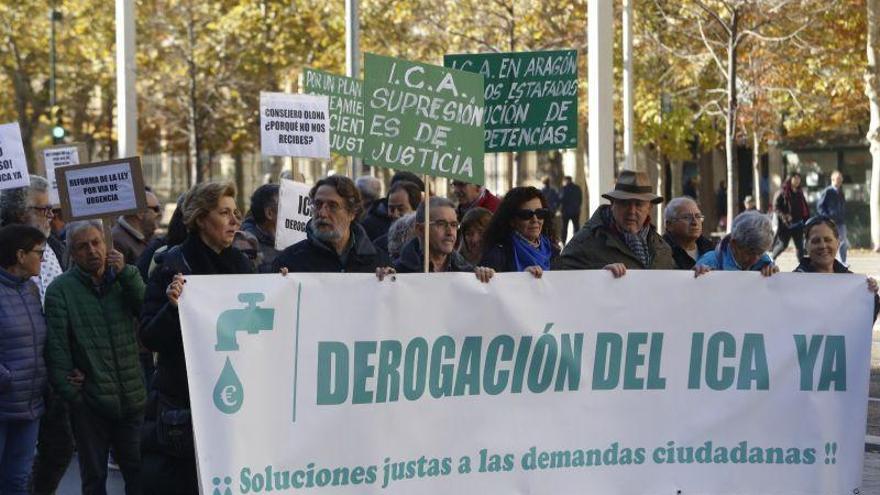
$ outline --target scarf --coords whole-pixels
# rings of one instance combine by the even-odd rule
[[[645,268],[650,268],[653,258],[648,245],[648,236],[651,230],[651,226],[650,221],[646,221],[643,227],[635,234],[619,229],[616,224],[611,213],[611,208],[603,209],[603,222],[609,227],[620,234],[624,242],[642,264]]]
[[[205,244],[197,233],[190,233],[180,247],[193,274],[231,274],[252,273],[252,269],[242,263],[243,256],[237,249],[230,247],[223,249],[219,254]]]
[[[511,235],[512,241],[514,263],[518,272],[523,272],[528,266],[539,266],[545,270],[550,270],[550,263],[553,252],[550,242],[543,234],[539,239],[539,244],[537,248],[516,231]]]

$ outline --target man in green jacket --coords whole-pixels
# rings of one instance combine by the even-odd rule
[[[121,254],[114,250],[107,250],[100,221],[81,221],[69,224],[67,236],[73,267],[53,281],[47,290],[45,308],[49,332],[46,349],[46,362],[50,380],[55,389],[70,405],[72,426],[78,450],[83,495],[105,494],[108,454],[111,447],[124,478],[126,495],[141,493],[140,468],[140,433],[146,397],[133,322],[139,314],[143,300],[144,284],[135,266],[125,265]],[[86,376],[81,386],[69,383],[68,377],[75,368]]]
[[[626,170],[621,172],[614,190],[602,195],[612,203],[599,207],[587,223],[565,247],[554,265],[552,270],[608,269],[617,277],[623,276],[627,269],[676,269],[671,249],[663,240],[651,223],[650,212],[652,205],[662,202],[663,198],[654,194],[650,182],[645,173]]]

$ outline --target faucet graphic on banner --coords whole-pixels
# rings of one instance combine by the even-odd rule
[[[247,304],[247,308],[228,309],[219,315],[216,327],[217,335],[216,352],[230,352],[239,350],[239,345],[237,339],[237,332],[246,332],[250,335],[256,335],[263,331],[271,331],[274,327],[274,309],[257,307],[257,303],[264,301],[266,296],[262,293],[242,293],[237,296],[239,301]],[[242,407],[244,399],[244,387],[235,370],[228,355],[213,392],[213,399],[216,408],[225,414],[234,414]]]

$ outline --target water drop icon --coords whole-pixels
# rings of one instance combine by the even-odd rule
[[[239,410],[243,404],[244,392],[242,384],[233,367],[229,357],[227,357],[222,371],[214,388],[213,395],[214,403],[218,410],[226,414],[233,414]]]

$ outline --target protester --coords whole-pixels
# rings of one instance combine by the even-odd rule
[[[555,214],[558,210],[561,204],[561,199],[559,194],[555,188],[551,184],[551,179],[548,175],[542,178],[543,185],[541,192],[547,202],[547,207]]]
[[[259,272],[260,267],[264,265],[260,248],[260,244],[256,237],[250,233],[243,230],[235,231],[235,235],[232,246],[246,256],[251,263],[254,272]]]
[[[183,202],[185,198],[185,194],[181,194],[178,198],[176,207],[169,221],[167,234],[146,248],[137,262],[138,269],[141,273],[144,280],[147,281],[157,265],[161,264],[164,254],[171,248],[182,243],[185,239],[187,233],[185,224],[183,222]]]
[[[126,493],[141,493],[140,431],[146,395],[138,355],[138,346],[133,326],[134,318],[139,314],[143,300],[144,284],[136,268],[125,264],[121,252],[106,249],[101,221],[91,220],[68,224],[68,241],[74,266],[55,280],[46,292],[46,315],[49,329],[46,356],[49,378],[57,393],[68,402],[73,432],[76,439],[83,494],[105,494],[109,448],[112,448],[126,485]],[[75,368],[81,370],[85,376],[81,389],[71,384],[68,378]]]
[[[499,198],[492,194],[486,187],[468,183],[458,180],[452,180],[453,192],[453,196],[458,200],[457,213],[459,219],[463,219],[468,210],[477,207],[481,207],[489,210],[494,213],[497,209],[500,203]]]
[[[182,220],[188,230],[185,240],[167,252],[151,277],[147,287],[141,321],[140,337],[143,343],[158,355],[154,385],[157,396],[157,408],[146,429],[144,455],[145,494],[198,494],[198,487],[190,417],[190,401],[180,324],[177,304],[185,282],[184,275],[238,274],[253,272],[253,266],[246,256],[231,246],[240,224],[239,215],[235,201],[236,188],[231,183],[205,182],[196,185],[187,193],[182,206]]]
[[[583,200],[583,195],[580,187],[574,183],[571,176],[565,176],[563,182],[560,198],[562,223],[561,227],[562,243],[565,244],[568,238],[568,226],[570,222],[573,227],[572,233],[576,234],[580,228],[580,216]]]
[[[414,212],[421,202],[421,192],[417,185],[411,182],[404,180],[396,181],[390,189],[386,201],[387,209],[389,217],[394,221],[409,213]],[[388,254],[388,233],[372,240],[376,248]]]
[[[496,272],[518,272],[527,271],[536,275],[545,270],[549,270],[551,264],[559,255],[558,239],[552,226],[553,212],[547,205],[547,200],[539,190],[533,187],[514,187],[505,195],[485,232],[483,244],[486,248],[481,261],[482,266],[492,267]]]
[[[689,197],[683,196],[669,201],[664,211],[666,230],[662,239],[671,247],[673,258],[678,269],[692,269],[696,262],[702,255],[714,249],[715,244],[703,235],[703,223],[705,218],[696,202]]]
[[[725,180],[720,180],[718,188],[715,192],[715,208],[717,219],[717,229],[721,231],[725,231],[727,226],[727,188]]]
[[[293,272],[375,272],[377,268],[389,266],[390,262],[385,254],[375,248],[364,229],[355,221],[360,215],[361,201],[359,192],[352,181],[346,177],[334,175],[320,180],[311,188],[310,193],[312,219],[307,224],[307,238],[286,248],[275,260],[273,271],[287,270]]]
[[[831,184],[822,193],[817,205],[817,210],[818,214],[829,218],[836,224],[838,230],[839,248],[839,254],[841,262],[846,266],[847,253],[849,246],[846,224],[846,200],[842,189],[843,177],[841,171],[835,170],[831,176]]]
[[[820,215],[810,219],[805,223],[806,254],[803,260],[794,271],[806,273],[852,273],[845,265],[835,259],[840,245],[840,231],[833,219]],[[876,321],[880,308],[880,296],[878,296],[878,282],[871,277],[867,277],[868,290],[874,293],[875,302],[874,309],[874,320]]]
[[[415,212],[410,212],[393,222],[386,237],[387,241],[386,245],[388,258],[392,263],[398,259],[403,248],[415,235]],[[377,249],[381,247],[376,245]]]
[[[278,216],[280,186],[276,184],[266,184],[257,188],[252,194],[250,200],[250,212],[242,225],[241,230],[250,234],[258,240],[259,244],[258,248],[261,261],[257,268],[259,272],[269,272],[273,263],[279,252],[275,247],[275,240]]]
[[[31,278],[39,275],[43,254],[47,248],[46,238],[40,230],[29,226],[15,224],[0,228],[0,494],[29,495],[29,484],[38,436],[39,419],[44,411],[44,397],[47,381],[44,354],[47,330],[38,289]]]
[[[59,246],[63,246],[66,234],[65,229],[66,222],[64,218],[62,208],[58,207],[53,207],[52,212],[52,217],[50,220],[50,229],[51,233],[49,239],[53,241]]]
[[[476,207],[468,211],[464,216],[461,222],[460,231],[460,245],[458,251],[468,262],[474,265],[478,265],[482,258],[484,250],[483,240],[487,229],[492,218],[492,212],[484,208]]]
[[[363,216],[362,220],[359,222],[371,241],[387,234],[389,228],[394,219],[400,216],[394,217],[388,209],[388,197],[375,201],[370,208]],[[425,188],[424,182],[416,175],[411,172],[405,171],[398,171],[392,177],[389,187],[389,194],[397,183],[403,181],[411,182],[416,185],[420,193],[424,192]],[[414,210],[421,201],[421,193],[417,201],[410,200],[410,207]]]
[[[382,181],[375,177],[371,176],[361,176],[356,179],[355,183],[361,195],[362,207],[362,212],[368,212],[373,203],[380,199],[382,187]]]
[[[749,195],[747,195],[743,200],[743,211],[752,210],[756,210],[756,202],[753,196]]]
[[[701,256],[694,267],[697,275],[713,270],[734,271],[759,271],[765,276],[769,276],[780,271],[767,253],[773,241],[772,225],[768,216],[754,210],[750,210],[739,214],[734,219],[731,229],[731,233],[724,237],[714,249]]]
[[[429,214],[430,220],[426,222],[425,204],[421,204],[416,212],[416,236],[404,246],[399,259],[395,262],[395,269],[401,273],[415,273],[424,272],[424,253],[425,229],[428,229],[428,255],[430,272],[468,272],[473,271],[480,281],[488,282],[496,272],[490,268],[479,266],[475,267],[468,262],[455,249],[459,225],[454,204],[446,198],[432,196],[429,200]]]
[[[772,253],[772,257],[775,261],[781,253],[787,249],[789,242],[793,239],[798,261],[801,262],[804,256],[803,237],[804,222],[810,217],[809,207],[801,187],[801,175],[795,171],[786,179],[774,202],[775,211],[778,222],[778,227]]]
[[[552,266],[552,269],[566,270],[585,269],[608,269],[617,277],[624,275],[627,269],[676,269],[670,247],[664,242],[651,223],[650,212],[652,205],[662,202],[662,197],[653,194],[653,186],[645,173],[625,170],[620,173],[614,189],[602,196],[611,201],[610,205],[601,205],[587,223],[572,239]]]
[[[151,241],[161,219],[161,208],[157,196],[149,190],[145,192],[146,204],[146,209],[137,213],[120,216],[111,231],[114,248],[122,253],[126,264],[134,265],[140,256]]]

